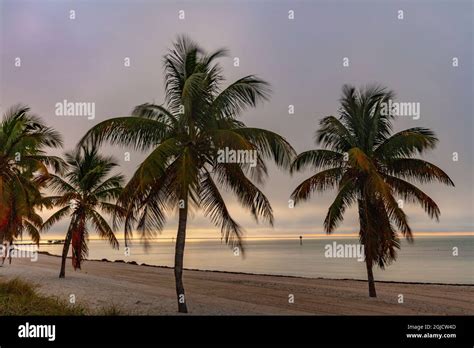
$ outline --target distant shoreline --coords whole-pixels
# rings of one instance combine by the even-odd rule
[[[191,271],[207,272],[228,274],[245,275],[257,276],[274,277],[294,278],[299,279],[329,280],[340,281],[347,281],[347,280],[367,283],[367,280],[352,278],[337,278],[315,277],[311,277],[288,275],[261,273],[255,273],[231,271],[213,270],[209,270],[193,268],[184,268],[184,270]],[[376,280],[377,283],[417,285],[435,285],[458,286],[470,286],[474,287],[474,284],[462,283],[443,283],[421,282]],[[160,265],[153,265],[145,263],[139,263],[135,261],[116,260],[114,261],[105,258],[103,259],[87,259],[86,261],[100,262],[124,264],[139,266],[167,269],[173,269],[173,267]],[[61,256],[44,251],[40,251],[37,253],[60,258]]]
[[[415,243],[417,238],[441,238],[464,237],[474,237],[474,232],[454,232],[450,234],[443,232],[435,233],[417,232],[419,233],[414,233]],[[303,241],[307,240],[328,239],[338,238],[357,239],[359,234],[342,234],[320,235],[306,235],[302,234]],[[299,241],[299,235],[293,236],[275,236],[243,237],[244,242],[248,241],[277,240],[290,240]],[[220,242],[220,238],[210,237],[194,238],[190,237],[185,240],[189,242],[210,241]],[[175,237],[156,237],[149,240],[150,242],[157,241],[169,242],[175,240]],[[39,245],[58,245],[63,244],[63,239],[59,238],[50,238],[51,240],[62,241],[62,243],[56,243],[40,242]],[[16,242],[15,245],[33,245],[37,244],[29,240]],[[141,239],[132,239],[131,243],[141,243]],[[103,239],[97,238],[90,238],[89,241],[103,241]],[[118,242],[123,242],[125,238],[118,238]],[[403,239],[403,236],[399,237]]]

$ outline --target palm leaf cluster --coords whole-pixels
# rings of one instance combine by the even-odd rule
[[[49,177],[49,187],[55,195],[48,197],[58,209],[43,225],[43,229],[48,229],[54,224],[67,216],[71,220],[67,232],[65,244],[66,255],[70,243],[72,243],[72,264],[74,269],[81,268],[81,263],[88,253],[88,243],[89,228],[93,228],[100,238],[107,240],[117,250],[119,245],[114,232],[115,228],[102,214],[109,214],[120,218],[123,214],[123,210],[114,203],[121,193],[124,177],[121,175],[111,175],[112,170],[118,165],[112,157],[106,157],[99,154],[97,150],[84,147],[74,152],[70,152],[65,155],[66,162],[68,166],[66,172],[62,177],[54,174]]]
[[[40,231],[42,224],[42,218],[35,210],[44,206],[51,207],[51,203],[42,195],[41,190],[50,176],[49,167],[59,172],[64,169],[64,163],[60,158],[46,154],[48,148],[58,148],[62,146],[62,139],[59,133],[44,124],[42,120],[31,113],[27,106],[17,105],[6,111],[0,126],[0,241],[12,242],[16,239],[21,237],[25,231],[34,242],[38,243],[40,239]]]

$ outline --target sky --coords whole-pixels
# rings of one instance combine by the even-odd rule
[[[434,130],[440,140],[438,147],[424,158],[443,168],[455,182],[455,188],[434,184],[420,186],[438,203],[441,210],[440,222],[431,219],[416,205],[405,205],[412,230],[419,232],[474,232],[473,89],[473,1],[203,1],[40,1],[0,0],[0,84],[0,112],[17,103],[27,104],[50,125],[64,135],[66,151],[72,149],[83,134],[94,125],[110,117],[129,115],[134,106],[147,102],[160,104],[164,103],[163,57],[178,35],[186,34],[209,52],[225,46],[231,54],[220,60],[228,83],[248,74],[255,74],[271,83],[272,95],[269,101],[243,114],[241,119],[249,126],[265,128],[283,135],[298,152],[316,148],[314,133],[322,116],[337,115],[342,86],[347,83],[357,86],[378,83],[394,91],[399,102],[420,102],[420,119],[404,117],[395,122],[395,131],[420,126]],[[300,182],[311,175],[310,170],[292,176],[270,165],[269,177],[262,189],[270,200],[276,218],[274,227],[255,222],[249,213],[241,209],[233,195],[225,195],[233,217],[245,228],[248,237],[313,235],[322,233],[324,216],[335,195],[334,191],[314,195],[311,200],[292,209],[288,207],[289,195]],[[64,100],[95,103],[96,118],[55,116],[55,104]],[[219,231],[197,210],[188,223],[188,237],[220,237]],[[104,145],[101,150],[116,157],[124,174],[129,177],[146,154],[131,151],[131,161],[124,161],[124,155],[129,149]],[[356,233],[358,228],[355,209],[350,209],[337,233]],[[63,236],[68,224],[66,219],[51,228],[49,236]],[[176,235],[176,216],[172,215],[161,237]],[[288,114],[289,104],[294,105],[295,114]],[[125,57],[130,58],[130,67],[123,66]],[[240,66],[234,67],[234,57],[239,57]],[[349,66],[343,67],[343,58],[349,58]],[[453,152],[458,152],[458,161],[453,161]],[[15,66],[16,58],[21,58],[21,66]],[[458,67],[453,66],[453,57],[458,59]],[[294,11],[294,19],[289,19],[289,11]],[[179,18],[180,10],[184,10],[184,19]],[[51,212],[43,210],[45,219]],[[63,151],[50,151],[59,155]]]

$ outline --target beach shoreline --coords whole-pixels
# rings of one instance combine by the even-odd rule
[[[189,271],[209,272],[218,273],[242,275],[248,275],[278,277],[290,278],[305,279],[336,280],[334,281],[357,281],[366,283],[367,279],[347,278],[339,278],[317,277],[310,277],[290,275],[281,274],[259,273],[228,271],[209,269],[188,268],[184,267],[183,269]],[[381,280],[377,280],[377,283],[386,283],[424,285],[438,285],[461,286],[469,286],[474,287],[474,284],[464,283],[452,283],[430,282],[421,282],[399,281]],[[138,263],[137,261],[113,260],[104,259],[88,259],[84,261],[87,262],[92,261],[96,262],[121,263],[139,266],[160,268],[173,270],[173,267],[161,265],[155,265],[144,263]],[[61,258],[61,256],[44,251],[38,251],[38,254],[42,254],[54,257]],[[69,256],[67,260],[71,260]]]
[[[377,282],[378,298],[368,298],[367,282],[360,280],[313,278],[185,269],[184,280],[190,313],[200,315],[472,315],[474,311],[474,289],[472,285],[421,284],[394,282]],[[123,313],[134,315],[176,315],[176,296],[173,269],[169,267],[134,263],[122,261],[89,260],[85,262],[81,271],[73,271],[68,259],[65,279],[58,279],[60,257],[41,252],[36,263],[26,259],[13,259],[10,266],[7,262],[0,269],[0,281],[18,278],[36,285],[38,291],[42,294],[68,300],[73,293],[78,303],[94,308],[112,305],[121,308]],[[404,302],[399,303],[401,294]]]

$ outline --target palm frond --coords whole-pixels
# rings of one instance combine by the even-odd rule
[[[230,117],[234,118],[239,116],[243,111],[256,106],[261,102],[268,100],[271,92],[269,84],[265,81],[253,75],[249,75],[239,79],[230,85],[219,94],[214,100],[211,107],[214,113],[219,117]]]
[[[49,230],[52,226],[53,225],[65,217],[69,216],[70,215],[72,210],[69,206],[65,206],[57,211],[52,215],[44,222],[42,226],[42,230]]]
[[[246,176],[238,164],[220,163],[214,167],[214,173],[217,177],[217,182],[223,187],[231,189],[233,193],[237,196],[242,206],[250,210],[256,221],[261,217],[271,225],[273,225],[274,218],[273,215],[273,210],[267,198]]]
[[[408,202],[419,203],[423,208],[429,216],[430,218],[434,218],[439,222],[440,210],[435,201],[431,198],[425,193],[414,185],[404,180],[388,175],[384,176],[384,180],[393,188],[396,193],[402,197],[404,201]]]
[[[314,170],[318,170],[323,168],[340,167],[344,165],[343,158],[344,160],[344,155],[338,152],[329,150],[321,149],[323,150],[311,150],[300,153],[294,160],[290,168],[290,172],[300,171],[309,166]]]
[[[404,157],[411,157],[415,155],[421,155],[427,150],[434,149],[438,141],[433,132],[427,128],[415,127],[397,133],[388,138],[375,149],[375,156],[386,159],[390,159]]]
[[[388,162],[386,166],[386,173],[400,178],[417,181],[421,183],[432,183],[434,180],[449,186],[454,186],[453,182],[445,172],[435,165],[429,162],[420,159],[410,158],[398,158]]]
[[[241,227],[231,216],[221,195],[210,174],[207,171],[203,176],[201,183],[200,202],[205,215],[210,217],[211,221],[218,226],[220,226],[223,240],[233,248],[237,246],[243,252],[244,250],[242,242],[242,236],[243,232]]]
[[[312,193],[316,191],[322,192],[323,191],[331,188],[335,188],[339,184],[339,180],[343,177],[344,173],[344,169],[341,167],[337,167],[335,168],[327,169],[319,172],[307,179],[297,186],[291,195],[291,198],[294,200],[295,204],[306,200],[310,198]]]
[[[169,125],[165,122],[150,118],[129,116],[127,117],[120,117],[108,119],[98,124],[88,131],[79,141],[78,146],[96,146],[106,141],[113,145],[119,145],[125,147],[131,147],[137,150],[145,151],[157,144],[167,137],[169,130]]]
[[[343,216],[347,208],[351,206],[356,200],[357,194],[357,187],[353,181],[347,181],[339,188],[338,193],[335,199],[329,208],[326,216],[324,222],[324,227],[325,231],[329,234],[333,232],[343,220]]]

